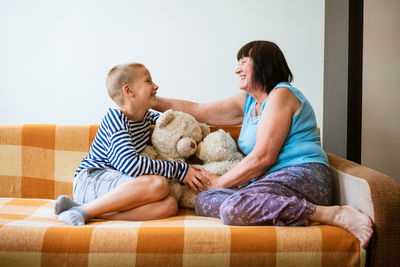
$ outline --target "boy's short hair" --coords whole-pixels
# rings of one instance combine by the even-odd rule
[[[135,69],[142,67],[146,67],[140,63],[129,63],[127,64],[120,64],[115,66],[108,72],[106,80],[106,85],[108,93],[110,97],[117,105],[121,105],[123,100],[123,93],[122,89],[125,84],[131,84],[134,80],[136,78],[136,74]]]

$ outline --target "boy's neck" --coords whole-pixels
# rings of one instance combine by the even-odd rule
[[[128,107],[121,106],[120,109],[128,119],[135,122],[136,121],[141,121],[146,113],[147,113],[148,109],[137,109],[133,107],[132,106]]]

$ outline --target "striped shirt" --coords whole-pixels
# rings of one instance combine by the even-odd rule
[[[74,176],[84,169],[93,167],[98,168],[109,168],[117,170],[134,177],[147,174],[156,174],[170,179],[175,178],[182,182],[188,170],[188,164],[184,163],[156,160],[141,156],[139,153],[143,151],[150,137],[150,125],[155,123],[160,114],[150,111],[147,112],[141,121],[135,122],[130,120],[119,110],[110,108],[101,123],[91,146],[88,156],[83,159]]]

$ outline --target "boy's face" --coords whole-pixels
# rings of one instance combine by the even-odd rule
[[[157,85],[153,83],[152,78],[149,71],[145,67],[141,67],[135,71],[136,77],[132,85],[134,91],[135,97],[135,101],[144,107],[148,109],[153,108],[157,105],[157,101],[156,94],[158,89]]]

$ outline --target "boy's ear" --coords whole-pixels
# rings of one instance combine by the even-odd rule
[[[129,97],[133,97],[135,96],[133,90],[131,86],[127,84],[124,84],[122,89],[124,94]]]

